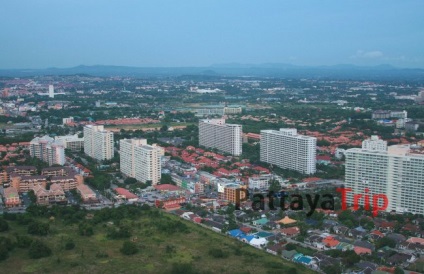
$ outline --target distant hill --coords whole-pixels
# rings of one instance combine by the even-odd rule
[[[288,64],[275,63],[255,64],[249,64],[229,63],[227,64],[216,64],[206,67],[139,67],[117,66],[100,65],[88,66],[83,65],[69,68],[24,69],[0,69],[0,76],[5,77],[23,77],[47,75],[68,75],[85,74],[95,76],[117,76],[140,77],[163,77],[191,75],[196,75],[228,77],[265,77],[310,78],[347,79],[364,80],[403,80],[420,81],[424,80],[424,69],[413,69],[397,68],[389,65],[367,66],[359,66],[348,64],[344,64],[329,66],[299,66]]]

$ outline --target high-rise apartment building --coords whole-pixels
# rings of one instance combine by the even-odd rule
[[[312,174],[316,172],[316,138],[297,134],[297,130],[293,128],[281,128],[279,131],[275,130],[261,130],[260,153],[260,160],[264,162],[272,164],[284,169],[288,169],[295,170],[304,174]]]
[[[416,148],[409,145],[395,145],[387,147],[386,142],[380,139],[376,136],[372,136],[371,139],[365,140],[361,148],[354,148],[346,150],[345,154],[346,158],[345,183],[345,187],[353,189],[347,195],[347,204],[353,204],[353,194],[364,194],[367,188],[370,199],[370,205],[373,206],[372,197],[376,194],[383,194],[387,196],[388,200],[388,206],[386,211],[409,212],[420,214],[424,214],[424,202],[423,198],[424,192],[424,150],[421,148]],[[364,206],[364,199],[359,199],[359,204]],[[379,206],[382,206],[383,201],[379,201]]]
[[[114,157],[114,137],[113,132],[108,131],[104,130],[104,125],[85,125],[84,128],[84,153],[93,158],[99,160],[108,160]]]
[[[199,145],[204,146],[210,148],[215,148],[223,152],[225,152],[235,156],[238,156],[242,154],[242,126],[237,124],[226,124],[224,119],[207,119],[199,121]]]
[[[54,138],[56,142],[57,142],[63,145],[65,149],[68,149],[72,151],[81,151],[84,147],[84,138],[79,138],[77,133],[76,135],[57,136]]]
[[[57,142],[52,138],[47,135],[41,137],[37,137],[30,141],[30,156],[38,158],[43,161],[49,163],[49,165],[57,164],[61,165],[65,165],[65,157],[64,146],[59,142]]]
[[[139,181],[144,182],[151,181],[154,186],[159,183],[161,176],[161,157],[164,153],[163,148],[156,145],[157,144],[148,145],[146,139],[122,139],[120,142],[120,167],[122,173]]]
[[[135,149],[138,145],[139,146],[147,145],[147,140],[145,139],[121,139],[120,142],[120,168],[121,172],[127,176],[135,178]]]

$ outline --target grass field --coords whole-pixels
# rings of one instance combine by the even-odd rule
[[[161,213],[155,216],[143,214],[137,218],[120,220],[120,224],[125,223],[131,228],[131,239],[136,238],[135,242],[140,250],[137,254],[128,256],[119,252],[125,239],[114,240],[107,238],[107,231],[116,225],[109,222],[103,222],[95,224],[93,236],[80,236],[78,230],[78,224],[67,225],[58,218],[53,221],[43,217],[42,221],[50,223],[50,232],[48,236],[41,237],[31,236],[42,239],[54,252],[51,256],[39,259],[29,259],[28,250],[15,247],[9,254],[9,258],[0,263],[0,273],[165,273],[292,273],[314,273],[300,265],[296,265],[230,238],[174,216],[167,213]],[[26,226],[20,225],[13,221],[8,221],[11,230],[0,234],[13,240],[15,234],[28,235]],[[69,238],[73,239],[76,245],[73,250],[64,250],[64,242]],[[221,250],[226,255],[219,258],[210,254],[212,249]],[[186,227],[184,231],[172,231],[172,226],[176,227],[180,225]],[[107,253],[107,257],[98,255]],[[184,270],[180,267],[185,266]],[[166,229],[160,229],[170,226]]]

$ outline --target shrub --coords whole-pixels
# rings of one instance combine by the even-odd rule
[[[34,240],[31,245],[28,251],[28,253],[29,257],[33,259],[37,259],[50,256],[52,254],[52,250],[40,240]]]

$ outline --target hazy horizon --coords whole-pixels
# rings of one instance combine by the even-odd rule
[[[68,68],[81,65],[90,66],[95,65],[141,67],[207,67],[219,64],[292,64],[298,66],[328,66],[346,64],[365,66],[389,65],[399,68],[424,68],[424,52],[421,47],[424,41],[424,21],[422,17],[424,1],[418,0],[404,1],[344,1],[328,0],[323,2],[311,1],[230,1],[194,0],[172,1],[168,0],[148,1],[125,0],[111,3],[98,0],[82,1],[25,0],[20,2],[11,1],[3,3],[0,12],[1,36],[3,41],[0,45],[0,69],[27,69]]]

